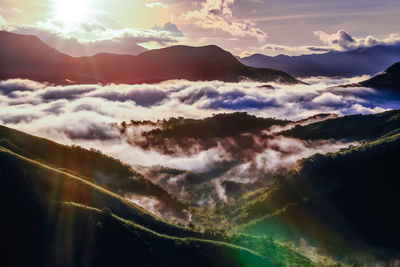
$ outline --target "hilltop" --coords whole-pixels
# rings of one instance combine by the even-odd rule
[[[89,57],[72,57],[62,53],[48,46],[35,36],[21,35],[2,31],[0,35],[0,56],[2,60],[0,67],[0,79],[22,78],[59,84],[82,83],[113,83],[122,84],[155,83],[173,79],[184,79],[192,81],[204,81],[217,80],[229,82],[237,82],[243,79],[250,79],[264,82],[273,81],[291,84],[300,83],[295,78],[283,72],[270,69],[249,67],[244,65],[228,52],[214,45],[200,47],[176,46],[147,51],[137,56],[109,54],[104,53]]]

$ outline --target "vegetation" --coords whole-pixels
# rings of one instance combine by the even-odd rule
[[[371,87],[383,90],[390,90],[395,93],[399,94],[400,92],[400,62],[398,62],[390,67],[384,72],[370,79],[360,83],[360,85],[364,86]]]
[[[292,137],[303,139],[330,139],[363,140],[369,140],[378,138],[390,132],[400,128],[400,110],[395,110],[377,114],[365,115],[351,115],[323,121],[303,126],[298,125],[291,129],[281,133],[282,135]]]
[[[236,136],[243,133],[252,133],[267,129],[273,125],[283,126],[289,123],[289,121],[272,118],[260,118],[244,112],[235,112],[237,113],[225,114],[217,114],[212,117],[209,117],[202,120],[187,120],[181,119],[182,123],[171,124],[173,125],[165,130],[157,129],[147,132],[147,136],[170,138],[195,138],[199,139],[216,138],[220,138]]]
[[[67,172],[78,175],[114,192],[122,196],[127,193],[132,193],[140,195],[155,197],[167,205],[169,209],[179,214],[183,210],[188,207],[177,200],[159,186],[149,181],[126,165],[119,161],[103,154],[99,151],[94,149],[88,150],[82,148],[78,146],[64,146],[43,138],[39,138],[25,133],[2,126],[0,126],[0,146],[1,146],[26,157],[66,171]]]
[[[151,266],[287,266],[282,255],[291,255],[290,262],[308,262],[306,258],[296,253],[290,253],[282,246],[278,251],[287,251],[275,256],[270,252],[259,248],[255,245],[237,241],[228,244],[231,238],[222,233],[211,231],[201,233],[191,229],[169,224],[155,217],[132,203],[84,178],[28,158],[0,146],[0,174],[2,186],[0,188],[0,200],[4,205],[4,217],[0,220],[2,247],[2,263],[9,266],[122,266],[133,264]],[[211,241],[208,237],[216,241]]]
[[[223,217],[230,223],[226,227],[255,236],[266,235],[283,242],[294,241],[298,247],[303,241],[311,247],[317,247],[320,253],[334,256],[341,261],[353,263],[381,259],[387,261],[398,257],[400,249],[398,242],[400,235],[399,227],[400,221],[396,212],[400,197],[398,193],[400,182],[398,173],[397,162],[400,157],[400,134],[396,133],[364,144],[360,146],[348,148],[336,153],[324,155],[317,154],[301,162],[299,168],[284,176],[278,177],[273,185],[247,194],[236,202],[221,207],[215,213],[216,219]]]
[[[362,145],[349,147],[338,152],[324,155],[317,154],[300,162],[297,168],[283,175],[275,177],[275,182],[271,185],[257,189],[260,185],[249,185],[249,190],[243,190],[228,182],[222,184],[231,192],[240,191],[243,196],[234,201],[213,207],[191,206],[192,223],[185,227],[165,222],[120,196],[127,180],[133,180],[131,191],[151,195],[154,189],[143,189],[141,180],[155,186],[125,165],[94,150],[90,151],[75,147],[68,147],[0,126],[0,200],[4,205],[4,215],[0,222],[1,232],[0,237],[3,242],[2,258],[5,265],[32,266],[122,266],[135,263],[140,266],[188,266],[336,266],[340,263],[353,264],[371,263],[382,264],[400,257],[398,205],[400,198],[398,191],[400,184],[397,162],[400,157],[400,111],[391,111],[378,114],[365,116],[357,115],[323,121],[284,132],[284,135],[307,139],[331,138],[353,140],[365,140]],[[250,124],[239,124],[239,129],[265,127],[266,122],[250,115]],[[195,121],[181,123],[178,118],[172,126],[164,131],[208,121]],[[163,175],[179,175],[181,170],[161,169]],[[110,181],[99,180],[95,173],[111,176]],[[245,114],[237,113],[232,117],[240,120],[249,116]],[[224,128],[214,128],[219,135],[224,136]],[[199,177],[189,173],[189,178],[195,180]],[[83,166],[82,162],[91,166],[95,171]],[[166,193],[169,201],[177,201]]]

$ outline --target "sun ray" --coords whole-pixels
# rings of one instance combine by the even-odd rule
[[[90,0],[54,0],[54,19],[58,21],[62,22],[64,32],[68,32],[72,30],[74,25],[79,24],[87,19],[89,11]]]

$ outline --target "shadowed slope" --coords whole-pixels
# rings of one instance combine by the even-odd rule
[[[387,90],[392,90],[398,94],[400,94],[400,62],[398,62],[390,67],[384,72],[366,81],[359,83],[363,86],[370,87],[378,89]]]
[[[1,220],[2,262],[11,266],[117,266],[137,265],[142,266],[220,266],[272,266],[272,262],[246,249],[224,243],[191,238],[197,234],[186,229],[167,224],[153,217],[145,211],[86,181],[74,176],[30,160],[1,148],[0,153],[0,172],[1,176],[0,199],[3,203],[7,203],[3,211],[7,216]],[[186,238],[173,237],[181,236]]]
[[[94,150],[90,151],[79,147],[70,147],[61,145],[43,138],[36,137],[25,133],[2,126],[0,126],[0,145],[14,152],[34,160],[38,160],[54,167],[66,170],[68,172],[79,175],[122,196],[128,193],[157,198],[165,210],[174,212],[176,216],[187,216],[182,212],[188,207],[177,200],[159,186],[152,183],[123,163]]]

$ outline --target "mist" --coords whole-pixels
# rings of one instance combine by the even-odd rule
[[[303,125],[317,121],[355,113],[367,114],[400,108],[400,100],[389,93],[362,87],[342,87],[338,85],[355,83],[367,78],[363,77],[348,79],[329,79],[318,77],[305,80],[308,84],[296,85],[267,84],[249,81],[238,83],[228,83],[216,81],[204,82],[195,82],[176,80],[155,84],[127,85],[79,85],[59,86],[18,79],[0,81],[0,124],[11,127],[67,145],[75,144],[87,148],[95,148],[130,165],[180,199],[196,204],[228,202],[235,194],[227,187],[227,182],[234,182],[240,194],[257,186],[270,184],[274,177],[296,167],[298,161],[317,153],[335,152],[354,143],[334,140],[305,141],[280,136],[279,132],[299,124]],[[157,142],[149,139],[144,133],[163,127],[163,119],[178,117],[200,119],[221,113],[231,113],[242,110],[259,117],[291,120],[286,124],[269,127],[256,132],[221,138],[211,138],[207,140],[165,138]],[[125,196],[130,200],[144,207],[158,215],[161,206],[152,199],[142,199],[135,196]]]

